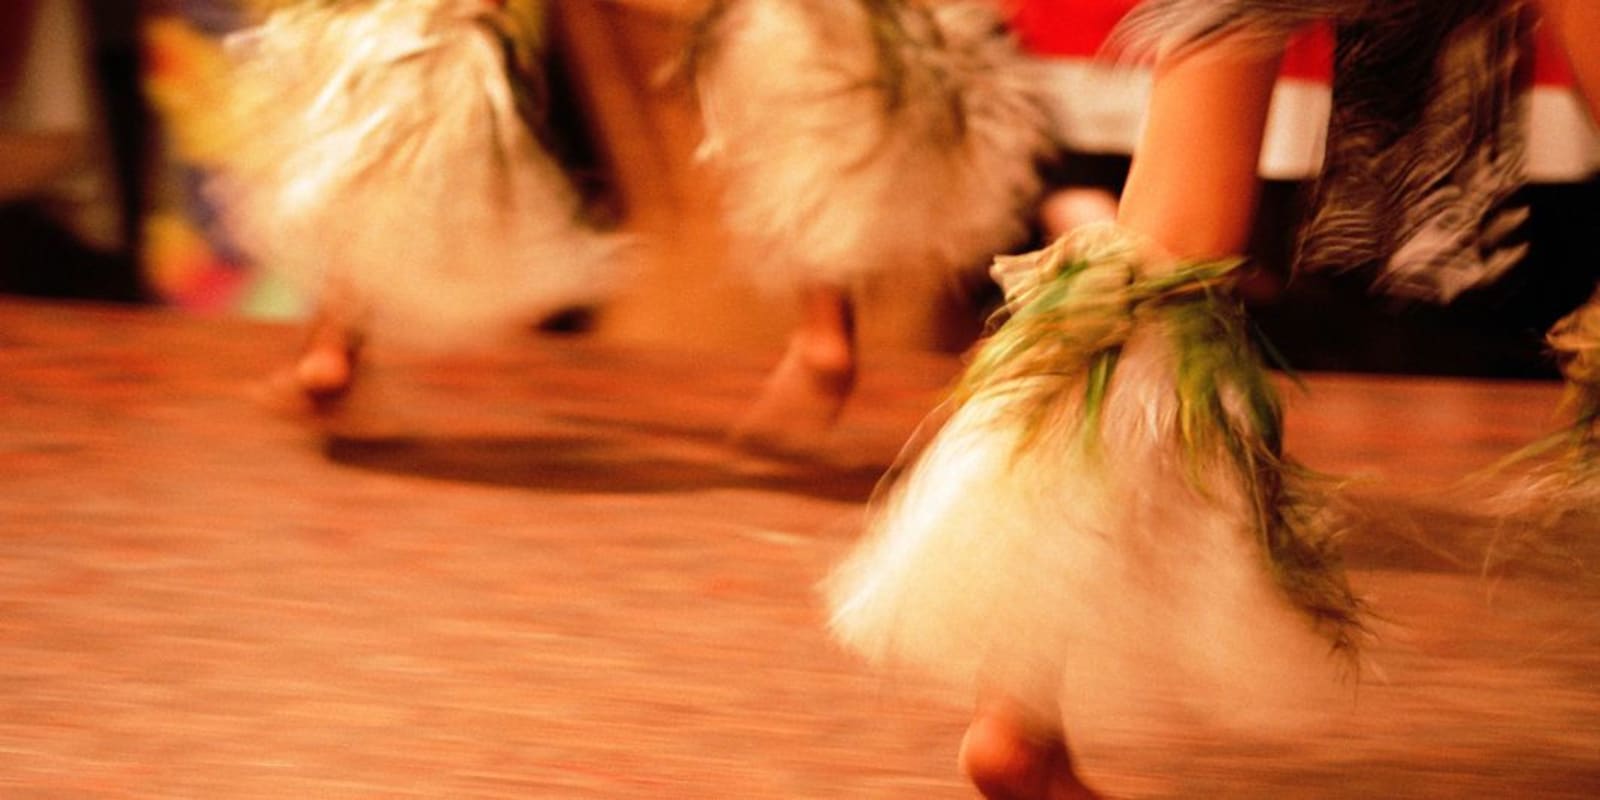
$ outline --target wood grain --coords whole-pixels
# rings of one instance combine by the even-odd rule
[[[259,401],[263,376],[289,358],[299,339],[293,328],[147,312],[0,301],[0,798],[956,798],[973,796],[953,768],[966,708],[886,685],[828,642],[812,587],[856,535],[862,501],[958,366],[952,358],[878,354],[866,365],[861,393],[814,461],[742,459],[723,447],[721,433],[757,389],[772,352],[681,351],[542,337],[447,360],[379,353],[345,408],[322,421],[273,414]],[[1559,574],[1481,575],[1482,521],[1468,513],[1454,482],[1553,425],[1557,386],[1313,376],[1291,407],[1290,449],[1313,467],[1357,476],[1353,497],[1369,522],[1350,536],[1356,582],[1386,615],[1374,656],[1386,671],[1364,683],[1358,719],[1337,734],[1270,750],[1173,736],[1105,752],[1082,742],[1085,771],[1116,796],[1274,798],[1594,797],[1600,793],[1600,591]]]

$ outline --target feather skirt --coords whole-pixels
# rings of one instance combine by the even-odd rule
[[[984,264],[1025,237],[1032,204],[1040,190],[1037,162],[1053,150],[1035,76],[987,3],[959,0],[926,6],[901,0],[728,0],[715,4],[698,25],[690,61],[706,129],[700,156],[722,176],[725,220],[748,256],[742,259],[756,284],[781,291],[812,282],[848,287],[878,273],[952,271]]]
[[[1122,239],[1078,233],[1042,252],[999,262],[1015,314],[977,353],[952,415],[898,483],[873,504],[867,537],[826,584],[835,635],[878,667],[932,676],[965,693],[1005,695],[1032,714],[1035,725],[1097,740],[1163,725],[1208,726],[1266,737],[1319,724],[1349,704],[1359,605],[1342,577],[1331,544],[1332,525],[1291,466],[1276,458],[1277,404],[1228,302],[1210,293],[1225,273],[1207,268],[1170,282],[1139,277],[1139,260]]]
[[[287,276],[326,309],[373,335],[422,346],[449,347],[534,322],[547,312],[604,298],[616,281],[617,241],[584,223],[580,201],[562,168],[530,130],[528,97],[510,80],[504,19],[482,0],[358,0],[339,3],[299,3],[274,11],[259,25],[229,37],[230,109],[239,135],[217,165],[211,187],[233,236],[254,259]]]

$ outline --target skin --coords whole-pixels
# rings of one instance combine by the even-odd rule
[[[836,420],[855,385],[858,362],[854,304],[847,289],[817,283],[802,290],[800,320],[790,336],[784,358],[769,376],[757,402],[732,431],[735,443],[747,449],[793,453],[806,451]]]

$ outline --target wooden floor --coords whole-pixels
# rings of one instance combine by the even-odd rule
[[[871,355],[859,396],[816,460],[801,464],[739,458],[721,445],[722,432],[755,391],[774,353],[679,352],[551,337],[448,360],[382,354],[344,410],[322,423],[271,412],[261,401],[261,379],[296,349],[293,328],[165,314],[0,301],[0,798],[971,798],[952,765],[966,710],[917,692],[893,691],[828,642],[812,587],[856,535],[863,499],[957,366],[947,357]],[[1105,753],[1082,743],[1085,772],[1116,796],[1204,798],[1591,798],[1600,793],[1600,590],[1555,573],[1481,577],[1483,524],[1466,514],[1452,483],[1553,425],[1557,386],[1315,376],[1291,404],[1290,450],[1313,467],[1354,476],[1353,491],[1371,522],[1350,535],[1355,582],[1385,616],[1362,701],[1372,714],[1339,734],[1268,751],[1221,742],[1162,740]]]

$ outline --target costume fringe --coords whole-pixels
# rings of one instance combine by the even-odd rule
[[[1073,232],[1043,251],[996,262],[1012,316],[982,347],[955,392],[953,415],[901,480],[874,503],[867,538],[826,585],[837,637],[878,666],[920,669],[969,690],[1004,693],[1036,716],[1035,723],[1098,731],[1189,717],[1260,734],[1306,724],[1342,702],[1362,629],[1361,606],[1342,575],[1334,543],[1337,524],[1307,474],[1280,456],[1281,411],[1270,380],[1249,342],[1241,308],[1226,296],[1236,263],[1205,263],[1147,276],[1140,244],[1109,227]]]
[[[1525,150],[1522,122],[1528,75],[1523,61],[1530,31],[1519,0],[1148,0],[1132,11],[1113,39],[1130,58],[1183,57],[1225,38],[1235,46],[1279,46],[1290,33],[1315,21],[1330,21],[1336,30],[1333,100],[1324,169],[1316,185],[1311,214],[1301,232],[1295,267],[1307,270],[1372,270],[1377,289],[1403,299],[1448,303],[1467,290],[1494,282],[1523,257],[1527,247],[1508,238],[1527,217],[1527,209],[1513,204],[1513,193],[1522,185]]]
[[[1036,164],[1053,150],[1037,75],[1003,30],[1002,21],[988,3],[963,0],[926,6],[905,0],[718,0],[697,23],[687,62],[699,95],[706,133],[699,155],[723,177],[726,222],[750,256],[744,259],[757,285],[782,290],[813,282],[849,287],[872,275],[894,270],[953,271],[983,263],[1022,239],[1041,186]]]
[[[1600,291],[1597,291],[1584,305],[1555,324],[1548,335],[1548,341],[1568,382],[1568,406],[1574,411],[1574,424],[1569,436],[1574,448],[1574,457],[1592,467],[1600,457]]]
[[[1509,488],[1497,493],[1490,501],[1490,512],[1500,520],[1499,530],[1486,561],[1486,571],[1526,568],[1577,576],[1586,581],[1600,580],[1600,560],[1595,538],[1600,532],[1600,290],[1587,303],[1554,324],[1546,338],[1566,379],[1566,396],[1563,406],[1572,419],[1566,428],[1526,447],[1498,466],[1496,471],[1519,469]]]
[[[615,284],[618,241],[586,225],[579,198],[556,160],[541,144],[528,123],[541,122],[544,96],[511,76],[512,65],[528,61],[510,34],[528,27],[480,0],[354,0],[340,3],[305,2],[275,9],[261,24],[226,39],[232,89],[228,108],[237,132],[218,164],[212,185],[230,232],[255,259],[287,276],[323,306],[373,335],[415,345],[447,348],[532,323],[551,311],[600,301]]]

